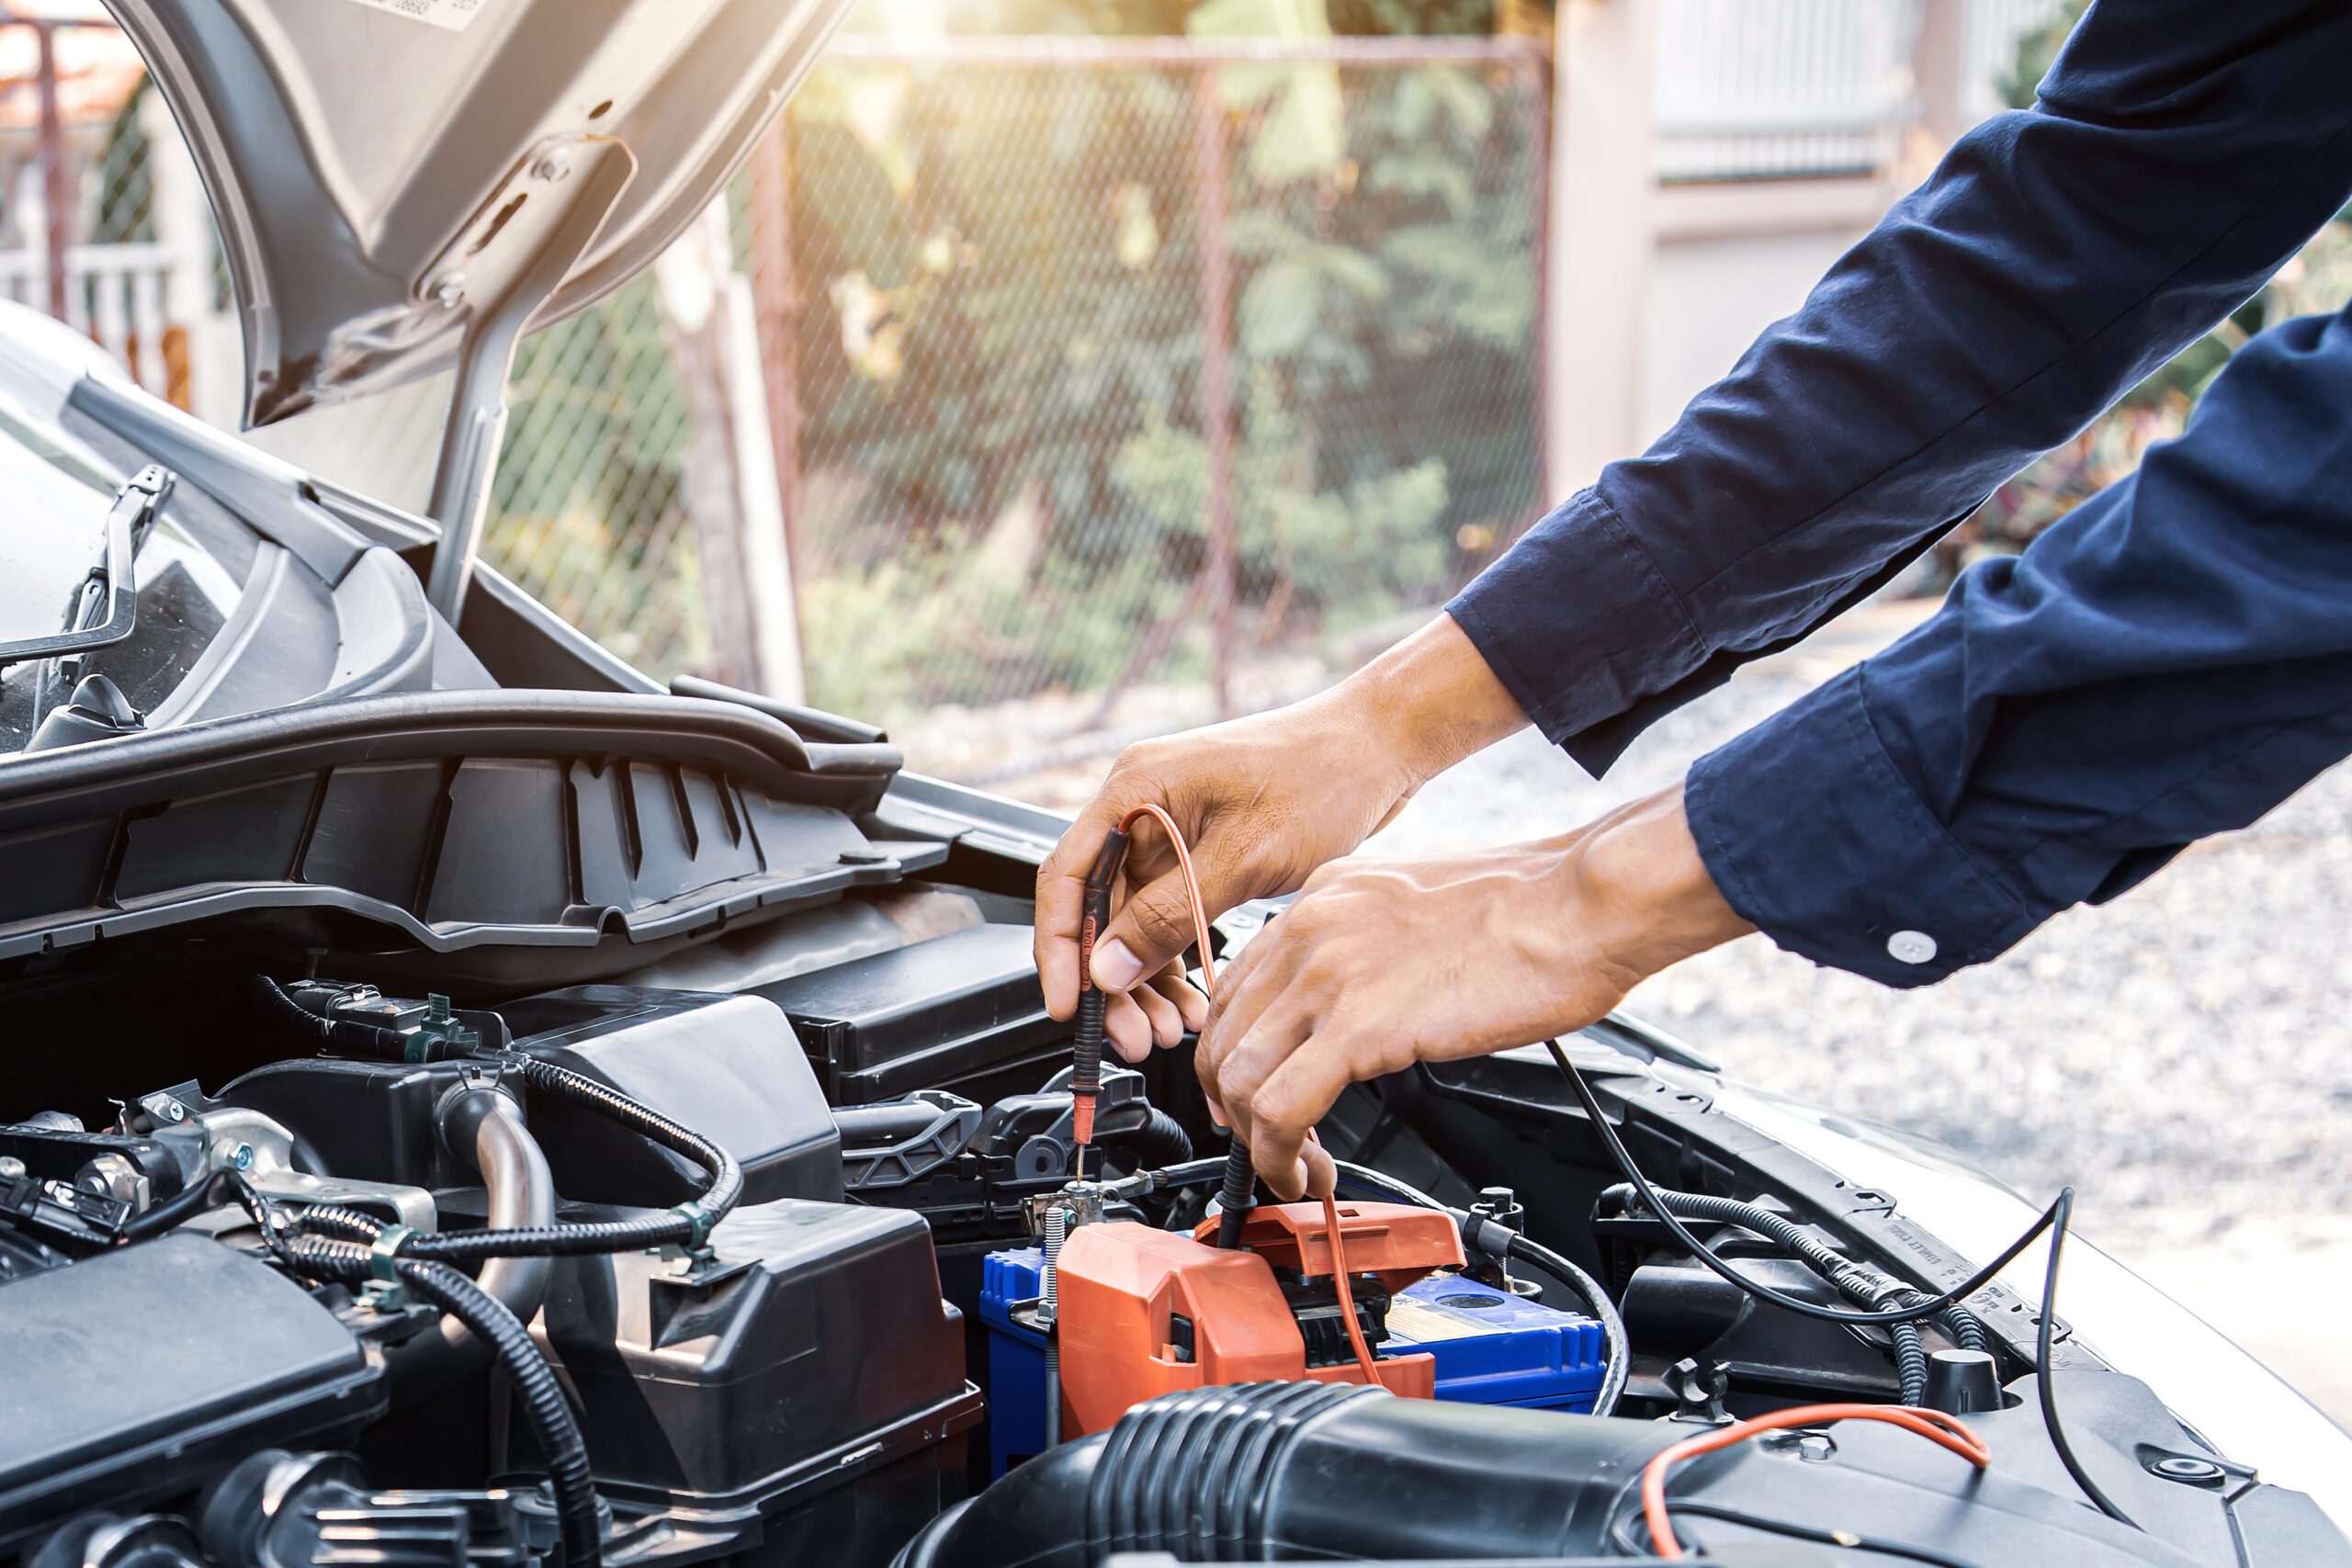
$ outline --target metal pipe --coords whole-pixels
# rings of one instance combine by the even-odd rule
[[[494,1230],[544,1226],[553,1223],[556,1199],[547,1158],[523,1122],[519,1106],[509,1093],[482,1084],[462,1087],[443,1100],[438,1116],[443,1136],[452,1151],[471,1161],[482,1177],[487,1195],[487,1225]],[[547,1257],[500,1257],[488,1259],[481,1268],[477,1283],[527,1325],[544,1302],[551,1264]],[[471,1333],[454,1316],[442,1318],[442,1337],[453,1348],[466,1343]]]

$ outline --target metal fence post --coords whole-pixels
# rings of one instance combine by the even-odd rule
[[[27,23],[34,28],[38,45],[39,154],[42,164],[48,307],[51,315],[63,321],[69,314],[68,252],[77,209],[63,134],[55,41],[56,23],[34,18]]]
[[[784,521],[785,550],[797,600],[801,569],[798,356],[799,305],[792,207],[792,117],[788,107],[754,149],[750,167],[751,243],[750,272],[765,385],[768,421]],[[796,640],[805,642],[805,635],[796,631]]]
[[[1213,651],[1212,684],[1215,714],[1220,720],[1231,713],[1230,666],[1237,593],[1237,568],[1232,493],[1230,324],[1230,257],[1227,245],[1227,164],[1219,73],[1216,62],[1203,62],[1196,71],[1194,160],[1201,264],[1202,353],[1200,380],[1202,434],[1207,458],[1208,548],[1204,569],[1209,583]]]

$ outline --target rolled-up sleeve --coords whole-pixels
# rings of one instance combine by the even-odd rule
[[[2000,116],[1960,141],[1937,171],[1836,265],[1796,314],[1774,326],[1641,457],[1612,465],[1456,597],[1448,609],[1546,735],[1598,772],[1657,716],[1723,682],[1740,663],[1784,646],[1875,588],[2029,460],[2072,436],[2123,391],[2239,304],[2344,203],[2352,173],[2352,8],[2334,0],[2098,0],[2046,78],[2035,109]]]
[[[1695,764],[1685,794],[1692,830],[1717,886],[1738,911],[1793,952],[1896,985],[1920,985],[2000,953],[2060,908],[2114,897],[2200,838],[2248,824],[2352,750],[2352,314],[2299,319],[2256,336],[2212,384],[2182,438],[2152,448],[2138,472],[2070,512],[2018,557],[1984,562],[1962,576],[1936,615],[1903,640]]]

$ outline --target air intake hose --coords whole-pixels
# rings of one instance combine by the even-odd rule
[[[1672,1426],[1396,1398],[1367,1385],[1273,1382],[1208,1387],[1163,1396],[1135,1407],[1109,1430],[1048,1450],[927,1528],[901,1554],[896,1568],[1091,1568],[1111,1551],[1164,1551],[1193,1562],[1321,1558],[1442,1559],[1470,1556],[1562,1557],[1599,1549],[1618,1494],[1651,1454],[1688,1433]]]

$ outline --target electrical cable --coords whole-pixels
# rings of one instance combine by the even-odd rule
[[[1496,1247],[1545,1272],[1585,1302],[1589,1314],[1601,1325],[1607,1351],[1603,1378],[1590,1415],[1612,1415],[1630,1374],[1630,1339],[1620,1311],[1595,1278],[1560,1254],[1526,1236],[1447,1204],[1388,1174],[1348,1160],[1334,1160],[1338,1181],[1370,1195],[1447,1213],[1464,1234],[1465,1247]],[[1110,1190],[1125,1197],[1207,1183],[1220,1179],[1227,1161],[1215,1157],[1190,1161],[1110,1183]],[[1487,1225],[1506,1238],[1498,1242],[1480,1233]]]
[[[719,1145],[616,1090],[554,1063],[525,1056],[506,1058],[528,1084],[576,1102],[703,1166],[708,1174],[700,1197],[667,1210],[615,1221],[404,1235],[398,1244],[399,1256],[462,1264],[479,1263],[494,1258],[584,1256],[676,1247],[699,1248],[741,1197],[743,1182],[741,1165]],[[296,1223],[304,1229],[372,1241],[384,1228],[369,1215],[322,1204],[305,1210]]]
[[[2041,1299],[2036,1360],[2038,1393],[2045,1430],[2060,1462],[2087,1499],[2109,1518],[2134,1529],[2140,1528],[2092,1480],[2071,1447],[2059,1417],[2052,1386],[2054,1304],[2064,1237],[2072,1217],[2074,1189],[2064,1188],[2039,1219],[1987,1266],[1952,1290],[1885,1313],[1849,1313],[1801,1301],[1741,1275],[1687,1229],[1642,1171],[1605,1113],[1589,1085],[1555,1039],[1544,1043],[1554,1062],[1569,1085],[1615,1163],[1642,1196],[1647,1207],[1690,1252],[1712,1271],[1757,1300],[1821,1321],[1885,1326],[1899,1322],[1916,1322],[1957,1305],[1990,1281],[2045,1231],[2051,1232]]]
[[[513,1312],[453,1268],[421,1258],[394,1255],[388,1265],[397,1282],[456,1319],[492,1348],[511,1378],[546,1462],[564,1551],[565,1568],[600,1568],[603,1526],[584,1439],[554,1371]],[[289,1250],[295,1269],[311,1278],[360,1283],[379,1277],[372,1245],[309,1235],[296,1240]]]
[[[1465,1245],[1492,1252],[1498,1247],[1507,1255],[1535,1265],[1585,1301],[1591,1314],[1602,1327],[1607,1354],[1602,1381],[1590,1415],[1612,1415],[1630,1374],[1630,1340],[1621,1313],[1596,1279],[1565,1257],[1526,1236],[1471,1213],[1453,1208],[1393,1177],[1353,1162],[1334,1160],[1339,1179],[1376,1195],[1448,1213],[1462,1232]]]
[[[1650,1195],[1679,1217],[1712,1222],[1753,1231],[1786,1249],[1857,1305],[1873,1309],[1885,1301],[1905,1305],[1918,1293],[1902,1282],[1856,1262],[1813,1235],[1790,1217],[1751,1203],[1726,1198],[1652,1187]],[[1928,1358],[1917,1323],[1902,1320],[1892,1325],[1893,1351],[1900,1380],[1899,1403],[1914,1406],[1924,1402],[1928,1375]],[[1953,1306],[1936,1315],[1938,1323],[1964,1348],[1985,1348],[1983,1329],[1965,1310]],[[1600,1194],[1602,1202],[1634,1207],[1640,1200],[1631,1184],[1622,1184]]]
[[[2036,1373],[2038,1401],[2045,1429],[2060,1461],[2084,1495],[2108,1517],[2135,1529],[2141,1528],[2091,1478],[2075,1452],[2061,1424],[2055,1397],[2053,1356],[2056,1293],[2064,1246],[2071,1220],[2074,1193],[2071,1187],[2062,1190],[2053,1206],[2059,1212],[2048,1253],[2038,1323]]]
[[[1825,1404],[1790,1407],[1713,1429],[1669,1446],[1652,1457],[1642,1471],[1640,1489],[1644,1517],[1657,1557],[1674,1561],[1685,1555],[1672,1530],[1665,1492],[1666,1477],[1677,1463],[1733,1446],[1768,1431],[1820,1425],[1841,1420],[1880,1421],[1909,1430],[1969,1461],[1980,1471],[1990,1466],[1990,1453],[1979,1437],[1957,1419],[1940,1412],[1917,1408],[1853,1404]]]
[[[1916,1304],[1883,1312],[1857,1312],[1822,1306],[1784,1293],[1739,1273],[1697,1238],[1657,1198],[1657,1190],[1644,1176],[1610,1122],[1590,1088],[1555,1040],[1545,1043],[1556,1065],[1566,1078],[1615,1163],[1642,1195],[1646,1207],[1681,1244],[1712,1271],[1756,1299],[1817,1321],[1883,1327],[1900,1322],[1923,1320],[1961,1303],[1991,1281],[2055,1223],[2062,1210],[2055,1202],[1989,1264],[1954,1288]]]

